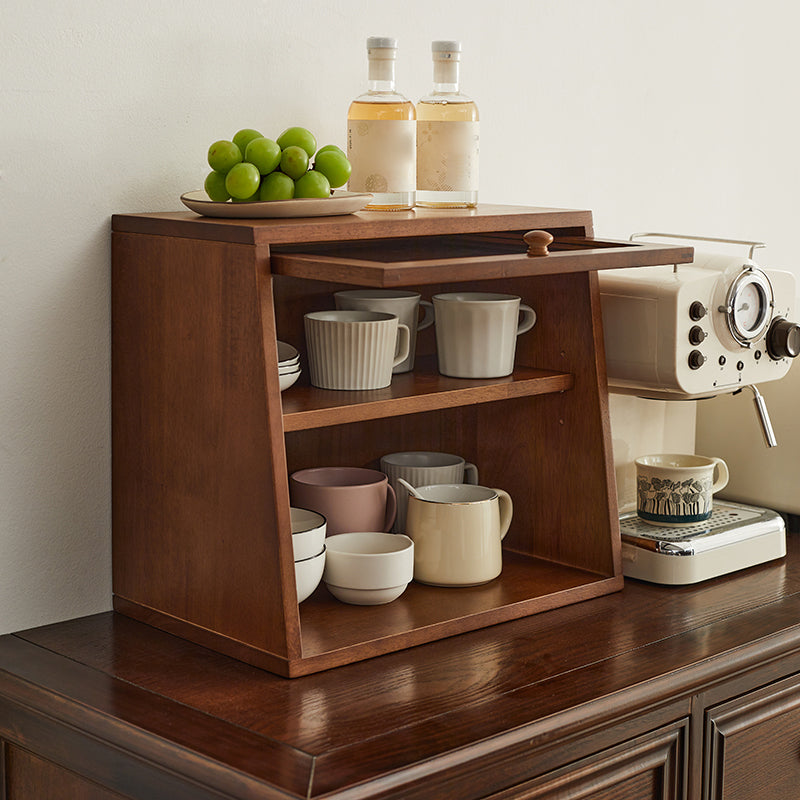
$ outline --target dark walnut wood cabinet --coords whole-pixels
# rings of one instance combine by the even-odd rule
[[[233,800],[307,798],[405,800],[540,800],[656,800],[796,799],[800,782],[800,535],[791,534],[785,559],[690,587],[660,587],[628,579],[620,592],[291,680],[273,674],[113,612],[0,637],[0,796],[5,800]]]
[[[594,239],[590,211],[486,206],[470,210],[364,213],[312,219],[218,220],[185,213],[114,216],[112,247],[113,589],[117,611],[279,674],[296,677],[596,597],[621,588],[622,573],[596,271],[603,268],[687,262],[692,248]],[[482,483],[506,489],[514,500],[514,520],[505,541],[503,574],[485,586],[453,590],[412,583],[398,600],[383,607],[354,607],[333,599],[324,586],[297,608],[290,529],[288,475],[298,469],[326,465],[377,466],[381,455],[402,450],[438,450],[457,453],[478,466]],[[519,294],[539,315],[534,329],[518,339],[514,374],[499,380],[448,379],[437,372],[433,328],[421,334],[415,371],[395,376],[389,388],[371,392],[323,391],[309,385],[307,368],[296,385],[279,394],[276,339],[296,345],[306,368],[303,314],[333,307],[333,291],[349,286],[416,288],[427,298],[442,290],[481,290]],[[524,234],[543,229],[555,238],[548,255],[529,256]]]

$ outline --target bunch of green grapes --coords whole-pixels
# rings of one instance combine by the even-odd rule
[[[231,199],[235,202],[283,200],[295,198],[325,198],[330,196],[331,189],[345,185],[351,173],[351,166],[344,152],[336,145],[327,145],[317,150],[316,137],[308,130],[297,125],[286,129],[274,141],[253,129],[240,129],[231,140],[218,140],[209,147],[207,161],[212,170],[205,179],[204,189],[211,200],[221,202]]]

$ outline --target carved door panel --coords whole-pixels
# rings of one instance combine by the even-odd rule
[[[792,798],[800,796],[800,686],[800,676],[795,676],[714,707],[706,712],[704,768],[704,800],[752,800],[756,798]]]
[[[687,761],[687,723],[681,721],[598,753],[493,796],[490,800],[681,800],[686,797]]]

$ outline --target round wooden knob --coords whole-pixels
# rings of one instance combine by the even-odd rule
[[[524,234],[523,238],[528,246],[527,256],[545,256],[549,254],[548,247],[553,241],[553,237],[549,232],[542,230],[534,230]]]

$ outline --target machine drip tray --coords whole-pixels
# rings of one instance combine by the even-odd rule
[[[686,526],[655,526],[640,519],[635,511],[624,514],[620,517],[623,571],[625,576],[662,584],[692,584],[782,557],[786,554],[785,524],[780,514],[772,510],[715,499],[711,517],[707,521]]]

